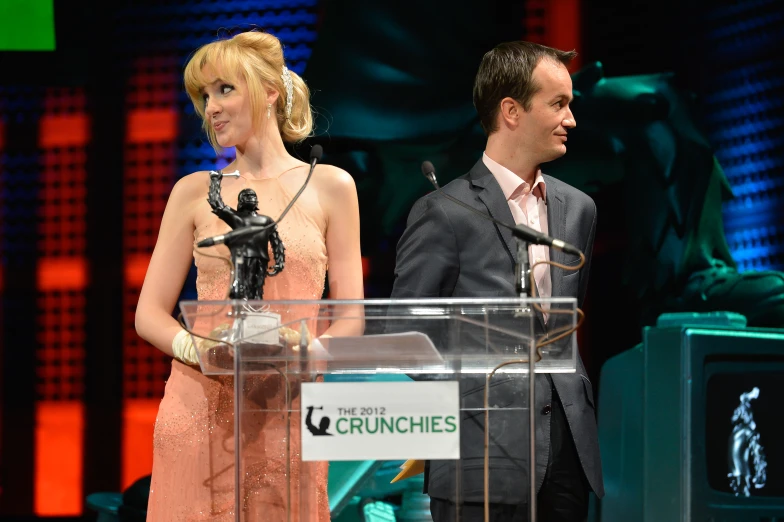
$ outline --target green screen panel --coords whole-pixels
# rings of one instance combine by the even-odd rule
[[[0,51],[55,51],[54,11],[53,0],[0,0]]]

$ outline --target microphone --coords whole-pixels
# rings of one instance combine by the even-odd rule
[[[316,165],[323,155],[323,149],[321,145],[317,144],[311,148],[310,155],[310,169],[306,179],[302,186],[285,209],[283,211],[277,220],[267,225],[245,227],[220,235],[205,239],[196,244],[200,248],[223,244],[234,239],[256,234],[265,230],[278,224],[293,205],[307,186]],[[240,176],[238,171],[229,175]]]
[[[513,236],[528,243],[551,246],[552,247],[574,255],[581,255],[581,251],[575,247],[563,241],[547,235],[523,225],[518,225],[512,226],[505,223],[494,218],[488,214],[476,209],[444,192],[441,190],[442,195],[451,201],[490,221],[499,226],[504,227],[512,231]],[[422,173],[431,183],[437,191],[441,191],[437,181],[433,164],[429,161],[424,161],[421,166]]]
[[[201,248],[224,244],[226,242],[234,239],[252,235],[263,231],[271,225],[265,225],[263,226],[253,226],[245,227],[220,235],[205,239],[197,243],[197,247]]]
[[[430,182],[434,186],[436,190],[440,189],[435,173],[435,169],[432,163],[426,160],[421,165],[421,169],[422,173]]]
[[[321,145],[315,143],[310,150],[310,168],[307,176],[302,186],[292,199],[288,206],[283,211],[275,223],[279,223],[293,205],[294,203],[299,197],[306,187],[311,177],[317,163],[320,161],[323,154],[323,149]]]
[[[310,157],[312,166],[315,166],[316,162],[321,160],[323,154],[323,150],[322,145],[316,144],[311,148]]]

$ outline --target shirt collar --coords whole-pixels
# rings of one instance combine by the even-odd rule
[[[493,160],[485,153],[483,153],[483,162],[493,175],[496,180],[499,184],[506,199],[511,200],[527,187],[528,183],[523,180],[507,168]],[[533,193],[538,197],[546,201],[546,184],[542,174],[541,169],[538,169],[535,178],[533,188]]]

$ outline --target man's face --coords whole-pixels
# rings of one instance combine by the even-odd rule
[[[567,68],[561,63],[545,57],[534,69],[532,79],[540,88],[532,98],[529,111],[522,111],[519,126],[516,130],[519,137],[519,146],[524,149],[524,153],[540,164],[557,159],[566,153],[567,130],[575,127],[576,123],[569,106],[572,99],[572,82]]]

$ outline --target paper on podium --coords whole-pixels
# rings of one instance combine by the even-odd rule
[[[403,333],[371,335],[352,337],[334,337],[318,338],[325,353],[325,358],[330,361],[330,367],[334,369],[344,366],[354,368],[364,368],[373,369],[380,368],[413,370],[428,365],[442,365],[444,360],[428,336],[420,332],[401,332]]]

